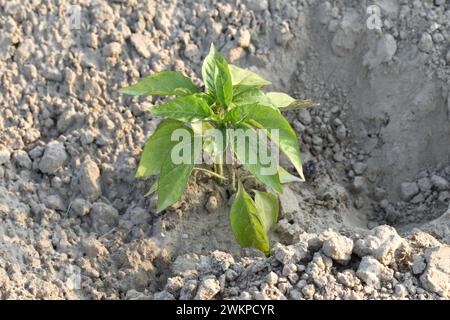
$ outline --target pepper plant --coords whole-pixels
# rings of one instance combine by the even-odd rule
[[[227,63],[225,57],[212,46],[202,65],[202,76],[206,92],[201,92],[190,79],[176,71],[163,71],[144,78],[135,84],[119,90],[123,93],[134,96],[149,96],[153,95],[174,96],[173,100],[148,108],[153,114],[164,118],[145,144],[137,171],[136,177],[145,177],[159,175],[149,193],[157,192],[157,211],[161,212],[179,200],[186,189],[193,170],[202,170],[233,191],[237,191],[230,213],[231,228],[238,243],[244,247],[255,247],[269,256],[270,251],[268,231],[277,222],[279,211],[279,201],[276,195],[283,192],[282,184],[295,181],[304,181],[300,152],[300,146],[295,133],[280,111],[312,106],[312,102],[308,100],[296,100],[284,93],[278,92],[264,93],[260,88],[272,84],[255,73]],[[267,156],[273,161],[274,152],[270,145],[275,145],[292,163],[299,177],[290,174],[277,163],[276,170],[268,170],[267,163],[261,155],[260,149],[271,149]],[[248,179],[242,172],[247,172],[265,186],[264,190],[245,190],[243,180]],[[203,153],[208,154],[213,170],[199,166]],[[174,153],[183,156],[186,161],[174,161]],[[184,132],[184,138],[181,143],[175,136],[180,137],[176,132]],[[226,154],[231,155],[231,162],[226,160]],[[240,138],[236,131],[244,135],[244,139]],[[249,136],[258,137],[255,139],[245,139]],[[241,169],[236,171],[238,161]]]

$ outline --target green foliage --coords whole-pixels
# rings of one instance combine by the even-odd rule
[[[238,190],[230,212],[231,227],[237,241],[243,247],[254,247],[268,255],[270,251],[268,234],[271,228],[277,221],[279,213],[279,203],[276,193],[283,193],[282,184],[286,183],[304,181],[300,153],[300,146],[295,132],[280,111],[315,106],[313,102],[306,100],[299,101],[284,93],[278,92],[264,93],[261,89],[271,83],[255,73],[227,63],[225,58],[212,44],[211,49],[202,66],[202,74],[206,92],[200,92],[188,78],[176,71],[163,71],[147,77],[135,84],[119,91],[134,96],[165,95],[176,96],[171,101],[148,108],[155,115],[165,118],[146,142],[135,177],[145,177],[159,175],[148,194],[157,193],[157,211],[161,212],[179,200],[185,191],[196,162],[200,158],[202,149],[211,156],[215,164],[216,173],[210,172],[213,177],[235,181],[229,177],[222,177],[222,164],[226,150],[231,150],[235,158],[260,182],[266,187],[266,191],[253,190],[254,199],[245,190],[242,182],[238,179]],[[270,172],[266,170],[275,159],[270,151],[263,160],[258,150],[269,150],[269,144],[275,144],[293,164],[299,176],[294,176],[279,166]],[[183,129],[186,134],[177,140],[174,136],[178,129]],[[174,154],[189,160],[184,162],[174,161]],[[265,139],[256,133],[260,130],[266,135]],[[277,130],[277,140],[273,135],[273,130]],[[197,170],[208,171],[202,167]],[[236,187],[231,184],[232,191]],[[254,161],[248,161],[252,156]]]

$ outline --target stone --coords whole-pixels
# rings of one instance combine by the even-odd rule
[[[426,177],[419,179],[417,183],[421,192],[429,191],[432,187],[432,184],[430,179]]]
[[[70,211],[73,217],[82,217],[90,213],[91,208],[91,204],[87,201],[84,199],[80,198],[76,198],[76,199],[72,201],[72,203],[70,207],[71,209]]]
[[[244,28],[239,31],[239,33],[238,42],[240,47],[244,48],[248,48],[250,46],[251,42],[251,34],[249,30],[245,28]]]
[[[365,178],[361,176],[358,176],[354,178],[352,185],[352,189],[355,193],[359,193],[365,190],[366,188],[366,180]]]
[[[340,141],[346,140],[345,139],[347,135],[347,131],[345,126],[343,125],[341,125],[336,128],[336,138]]]
[[[366,54],[363,59],[363,65],[369,68],[369,69],[373,69],[382,64],[391,61],[395,54],[397,50],[397,45],[396,41],[393,36],[389,34],[385,34],[378,40],[375,46],[372,50],[369,50]]]
[[[305,125],[307,125],[311,124],[312,120],[312,118],[308,109],[304,108],[298,111],[298,118],[301,123]]]
[[[297,272],[297,268],[296,264],[292,263],[287,263],[289,264],[284,265],[282,272],[283,277],[284,276],[288,276]]]
[[[92,206],[90,217],[91,217],[92,226],[94,230],[102,232],[106,232],[117,225],[119,215],[117,210],[112,206],[102,202],[95,202]]]
[[[425,32],[426,33],[423,33],[419,42],[418,46],[421,51],[426,53],[430,53],[432,51],[433,47],[433,41],[432,37],[429,33]]]
[[[278,276],[275,272],[271,271],[271,272],[267,274],[265,278],[265,282],[270,285],[276,285],[278,281]]]
[[[332,8],[331,4],[327,1],[325,1],[325,2],[319,5],[317,9],[317,14],[319,22],[324,25],[328,24],[331,19],[331,14]]]
[[[408,201],[412,199],[413,197],[419,193],[419,188],[417,184],[418,183],[410,182],[405,182],[401,184],[400,189],[400,196],[402,200],[407,202]]]
[[[15,152],[14,151],[13,158],[14,160],[20,167],[28,169],[31,169],[32,165],[32,162],[30,158],[27,153],[23,150],[19,150]]]
[[[425,257],[427,265],[425,272],[421,275],[420,280],[424,288],[428,290],[436,293],[445,298],[449,298],[450,292],[450,246],[444,246],[440,247],[429,248],[425,252]]]
[[[122,47],[120,43],[116,42],[112,42],[104,46],[103,51],[103,56],[108,57],[116,57],[120,55],[122,50]]]
[[[2,145],[0,145],[0,165],[4,164],[10,161],[11,156],[11,152],[5,147]]]
[[[101,192],[100,171],[96,163],[90,159],[88,159],[83,162],[79,174],[79,182],[81,193],[84,195],[85,199],[92,201],[98,199],[99,196],[100,198]]]
[[[54,210],[65,211],[66,209],[64,202],[59,195],[52,195],[48,196],[44,199],[45,205],[49,208]]]
[[[353,240],[335,233],[333,233],[328,239],[324,241],[323,245],[322,250],[324,254],[337,262],[341,264],[346,264],[350,261],[353,248]]]
[[[450,63],[450,48],[449,48],[446,55],[446,60],[449,65]]]
[[[391,279],[393,276],[393,271],[389,269],[383,265],[376,259],[370,256],[363,257],[356,273],[357,276],[368,285],[376,289],[381,289],[381,281]]]
[[[431,182],[434,188],[435,188],[439,191],[449,190],[449,182],[444,178],[437,175],[433,175],[431,178]]]
[[[278,243],[277,243],[274,248],[275,254],[274,252],[275,259],[284,264],[286,264],[294,262],[295,258],[296,252],[295,248],[292,246],[285,246]]]
[[[208,198],[208,200],[205,207],[206,207],[206,210],[210,213],[215,213],[218,207],[218,201],[216,196],[212,195]]]
[[[185,57],[191,61],[195,63],[199,62],[201,57],[201,53],[197,45],[192,43],[188,43],[190,44],[187,44],[185,49],[184,52]]]
[[[203,279],[198,289],[197,293],[195,297],[195,300],[210,300],[214,298],[220,291],[220,286],[219,282],[215,277],[211,276]]]
[[[105,246],[99,241],[96,239],[91,237],[82,241],[82,246],[83,250],[86,254],[88,256],[92,258],[98,257],[105,256],[109,253]]]
[[[356,46],[362,27],[359,21],[359,15],[357,11],[353,9],[350,9],[345,12],[342,20],[340,26],[336,32],[332,40],[331,45],[333,52],[336,56],[343,57],[350,55],[352,53]]]
[[[353,165],[353,169],[356,175],[362,175],[365,171],[367,169],[367,165],[366,164],[361,162],[358,162]]]
[[[368,255],[372,256],[380,261],[383,265],[388,265],[394,261],[395,257],[395,253],[402,243],[403,239],[399,236],[397,232],[392,226],[383,225],[375,228],[371,230],[368,236],[362,239],[357,240],[354,245],[353,251],[357,256],[363,257]]]
[[[131,35],[130,40],[133,46],[140,55],[145,58],[149,58],[151,55],[151,53],[148,48],[146,44],[146,40],[144,36],[141,34],[135,33]]]
[[[245,5],[251,10],[259,12],[259,11],[263,11],[268,9],[268,0],[244,0]]]
[[[39,169],[44,173],[53,174],[64,164],[68,157],[63,143],[57,141],[53,141],[48,143],[45,149],[44,154],[39,163]]]
[[[412,270],[413,274],[417,275],[422,273],[425,269],[427,265],[426,264],[424,257],[421,255],[417,255],[413,257]]]

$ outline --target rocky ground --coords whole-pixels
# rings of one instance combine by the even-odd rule
[[[311,0],[161,1],[103,1],[0,0],[0,269],[0,298],[5,299],[364,299],[450,299],[450,163],[450,3],[438,0],[318,1]],[[227,214],[230,198],[201,173],[192,177],[187,194],[176,205],[160,214],[155,213],[155,198],[145,196],[153,181],[133,179],[145,139],[160,122],[146,111],[147,105],[161,102],[160,98],[129,98],[116,91],[155,71],[176,69],[193,78],[200,87],[199,70],[212,41],[234,63],[257,71],[273,82],[272,90],[288,91],[294,97],[314,99],[322,105],[312,110],[289,111],[285,114],[301,139],[307,183],[292,183],[281,196],[282,216],[273,233],[273,254],[269,259],[250,249],[239,249],[231,235]],[[379,19],[365,10],[374,3],[381,9]],[[80,9],[80,25],[72,21],[74,4]]]

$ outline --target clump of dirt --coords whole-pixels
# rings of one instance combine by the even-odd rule
[[[448,299],[450,224],[447,208],[450,202],[450,119],[450,6],[444,1],[286,1],[246,0],[223,3],[212,1],[79,1],[76,6],[48,0],[44,3],[0,0],[0,277],[0,299],[28,298],[105,299],[221,298],[358,299]],[[153,181],[133,178],[143,145],[160,120],[147,112],[147,105],[160,103],[161,98],[129,98],[116,91],[150,73],[168,69],[179,70],[203,85],[197,76],[212,41],[233,63],[255,70],[274,83],[270,90],[288,91],[297,98],[315,99],[321,107],[285,112],[301,142],[307,182],[289,184],[281,196],[282,214],[273,234],[274,256],[266,258],[254,250],[238,248],[227,221],[231,195],[199,171],[191,179],[186,195],[174,207],[156,215],[154,196],[144,197]],[[375,4],[380,10],[380,27],[374,29],[366,7]],[[289,163],[282,163],[291,173],[296,172]]]

